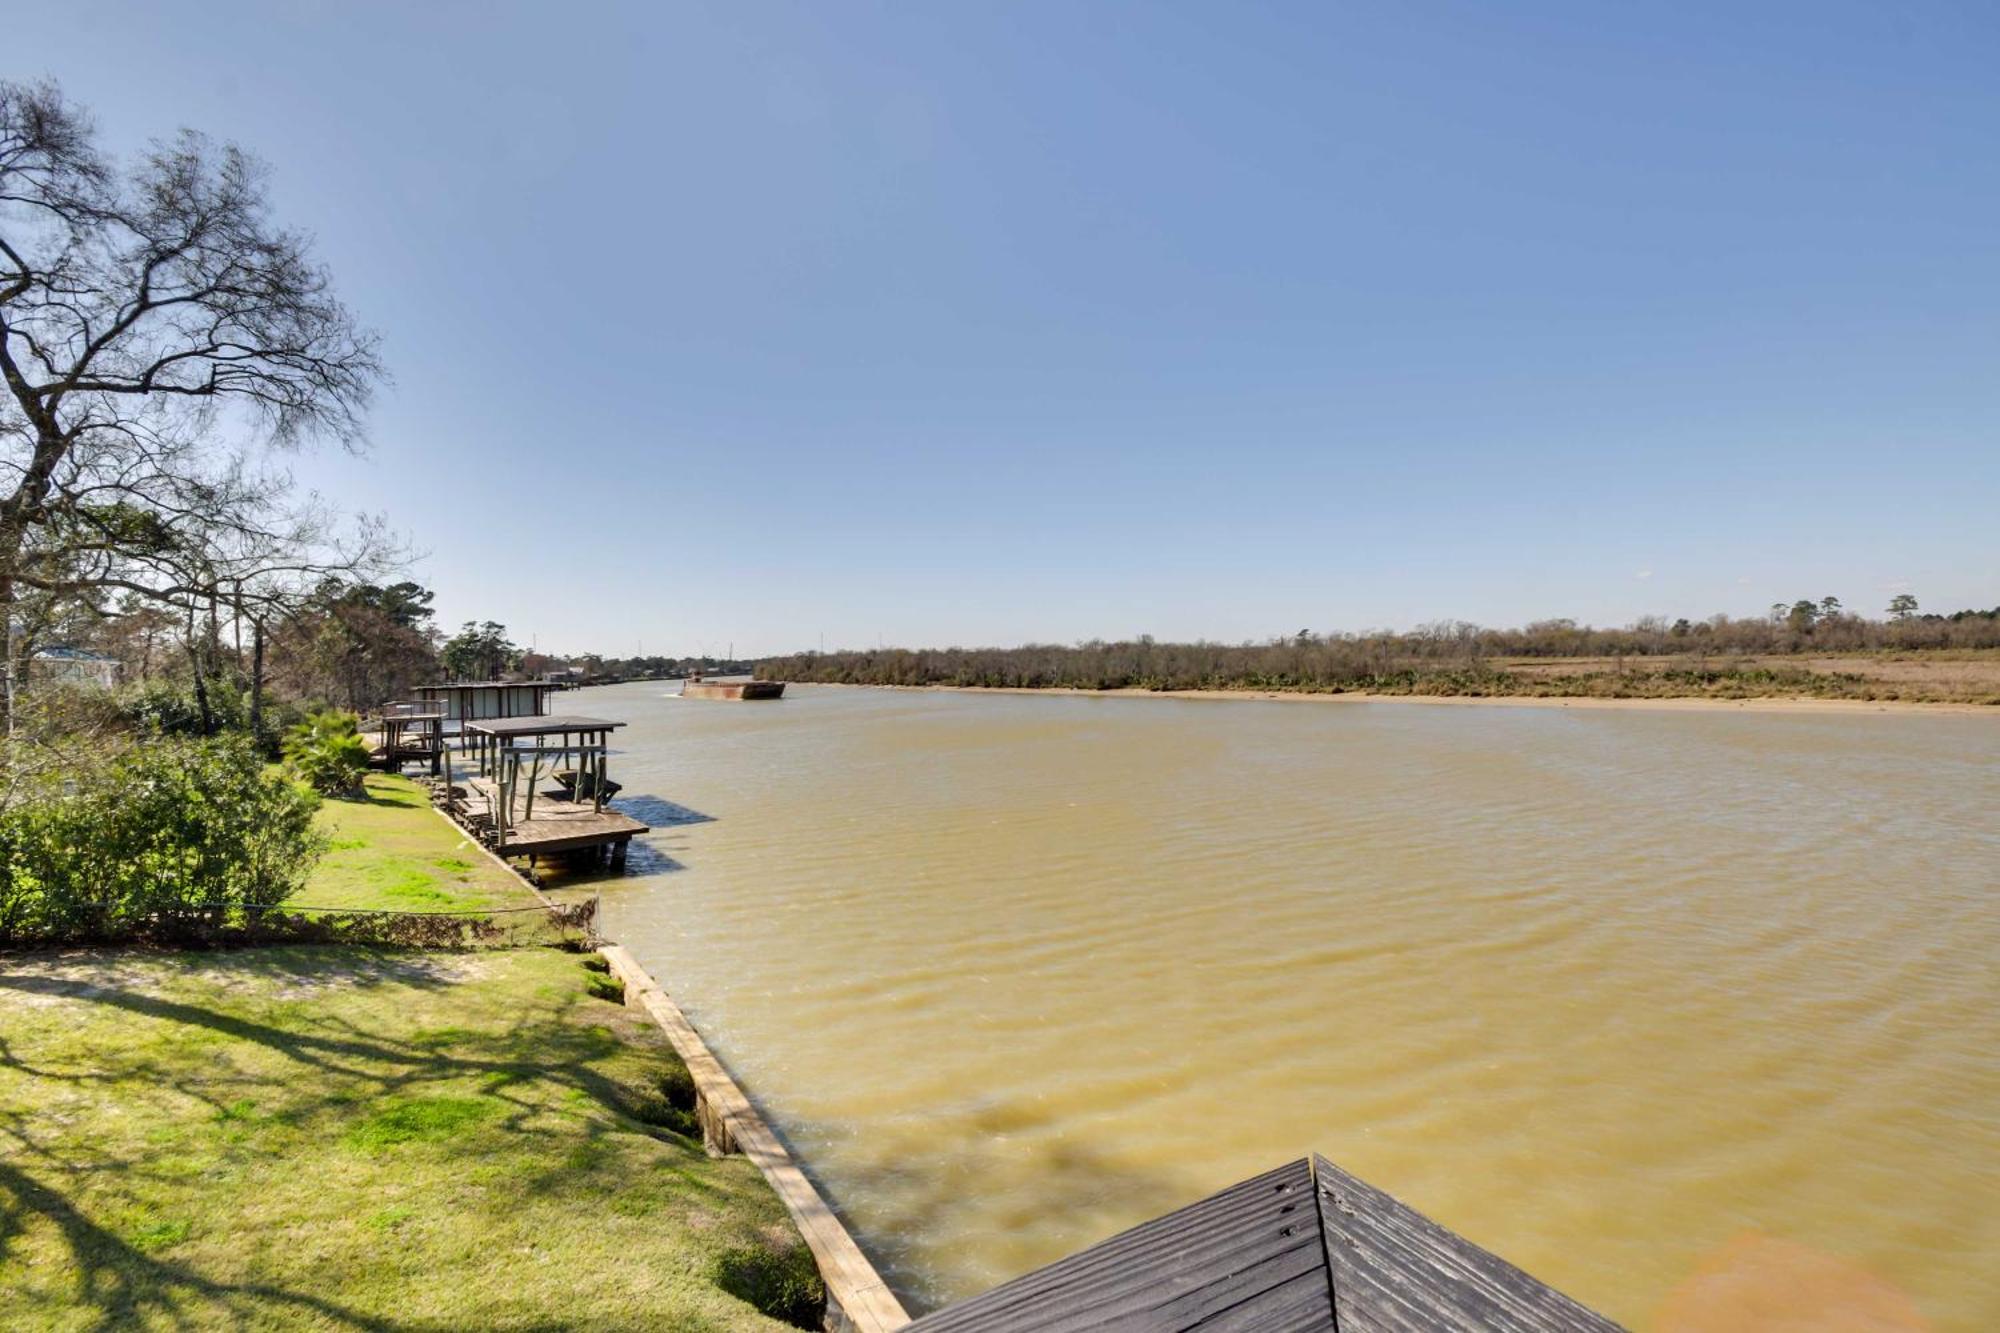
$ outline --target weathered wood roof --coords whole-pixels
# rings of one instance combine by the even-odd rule
[[[1316,1155],[1279,1168],[914,1322],[923,1333],[985,1333],[990,1330],[1046,1330],[1052,1333],[1116,1330],[1200,1330],[1207,1333],[1410,1333],[1458,1330],[1500,1333],[1616,1333],[1617,1326]]]
[[[464,726],[467,731],[482,732],[499,737],[531,736],[569,733],[601,732],[624,726],[623,722],[573,715],[539,715],[508,718],[496,718],[467,721]]]

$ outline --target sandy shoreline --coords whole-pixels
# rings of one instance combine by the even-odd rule
[[[1665,711],[1735,711],[1804,714],[1897,714],[1978,715],[2000,719],[2000,706],[1947,702],[1830,699],[1778,696],[1744,699],[1693,697],[1628,698],[1540,696],[1437,696],[1357,692],[1327,693],[1257,690],[1180,690],[1158,691],[1141,689],[1091,690],[1068,687],[988,687],[932,685],[883,685],[801,682],[835,688],[983,694],[1042,695],[1094,698],[1121,698],[1351,704],[1384,703],[1454,706],[1495,706],[1596,709],[1647,709]]]

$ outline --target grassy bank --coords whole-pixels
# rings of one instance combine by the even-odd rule
[[[461,830],[431,813],[428,793],[412,780],[397,776],[370,773],[361,799],[325,801],[318,818],[329,849],[292,905],[424,912],[525,907],[538,902],[519,877],[494,864]]]
[[[324,947],[198,952],[102,950],[0,955],[0,1308],[9,1327],[618,1328],[765,1329],[815,1317],[820,1281],[779,1200],[746,1158],[709,1159],[692,1118],[689,1075],[656,1028],[622,1005],[594,958],[541,947],[468,953]],[[412,782],[376,777],[365,801],[329,802],[320,815],[335,845],[302,896],[317,905],[432,910],[532,904],[522,883],[461,842]]]
[[[536,949],[474,955],[372,954],[338,949],[271,949],[222,954],[89,953],[0,959],[0,1125],[0,1303],[16,1326],[67,1328],[163,1324],[387,1328],[457,1326],[774,1328],[724,1286],[812,1284],[811,1267],[776,1199],[747,1160],[709,1160],[698,1141],[659,1123],[678,1118],[662,1091],[685,1073],[657,1033],[619,1005],[590,997],[578,956]]]

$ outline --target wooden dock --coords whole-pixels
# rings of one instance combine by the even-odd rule
[[[649,831],[649,826],[607,806],[607,796],[615,787],[607,776],[608,736],[623,723],[573,715],[551,715],[467,721],[463,731],[477,770],[451,786],[450,812],[502,857],[535,857],[597,852],[622,867],[631,837]]]
[[[383,705],[379,715],[364,721],[360,728],[363,733],[376,738],[370,747],[370,762],[392,773],[400,772],[405,764],[413,762],[428,765],[434,777],[439,774],[445,748],[444,707],[427,701],[393,702]]]
[[[468,816],[487,827],[501,827],[491,846],[503,856],[555,855],[593,848],[607,849],[614,864],[622,864],[630,837],[649,831],[648,825],[614,810],[595,808],[590,801],[579,802],[549,790],[538,794],[530,812],[524,792],[515,797],[511,816],[502,823],[494,816],[500,800],[500,784],[490,779],[474,777],[466,779],[462,807]]]
[[[928,1333],[1107,1333],[1111,1330],[1228,1330],[1239,1333],[1616,1333],[1620,1327],[1316,1155],[1298,1160],[916,1321],[910,1328]]]

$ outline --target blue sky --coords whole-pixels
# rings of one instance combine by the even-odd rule
[[[6,75],[57,77],[121,147],[191,124],[266,157],[282,217],[314,232],[347,300],[381,333],[396,380],[373,413],[369,455],[301,457],[298,478],[413,535],[445,621],[494,617],[548,649],[749,652],[891,643],[1000,643],[1138,634],[1226,639],[1429,621],[1754,613],[1778,599],[1833,594],[1865,610],[1907,587],[1934,609],[2000,602],[2000,20],[1991,5],[571,4],[265,4],[18,6],[7,17]]]

